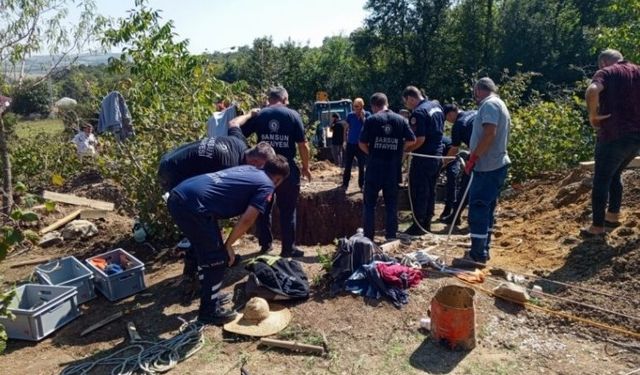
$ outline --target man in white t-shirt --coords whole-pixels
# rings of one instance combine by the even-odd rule
[[[80,156],[94,156],[96,153],[97,141],[92,131],[92,125],[88,124],[82,124],[80,129],[82,130],[73,138],[73,143],[76,145],[78,154]]]

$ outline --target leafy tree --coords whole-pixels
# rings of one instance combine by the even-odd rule
[[[13,77],[18,87],[22,87],[24,82],[26,63],[26,58],[32,54],[47,49],[53,58],[51,64],[45,74],[33,81],[31,85],[37,85],[45,81],[52,71],[59,66],[73,61],[73,56],[79,53],[99,30],[104,19],[95,15],[95,3],[91,0],[3,0],[0,9],[0,65],[13,73]],[[3,213],[8,214],[13,206],[12,189],[12,176],[10,156],[6,136],[5,126],[0,117],[0,157],[3,167]],[[73,24],[65,23],[69,5],[77,6],[80,10],[79,21]]]
[[[638,42],[640,39],[640,0],[614,0],[604,11],[604,19],[602,23],[595,28],[595,49],[599,51],[608,48],[614,48],[620,50],[626,58],[636,63],[640,63],[640,46]]]
[[[214,104],[217,98],[235,99],[250,104],[256,103],[243,92],[248,88],[243,84],[229,85],[214,77],[213,72],[217,67],[204,56],[196,56],[189,54],[187,41],[175,41],[172,21],[163,22],[158,11],[148,7],[145,1],[137,0],[135,9],[131,10],[129,16],[111,24],[105,34],[103,43],[108,46],[122,46],[122,53],[119,58],[110,60],[110,69],[118,74],[123,74],[130,78],[122,80],[119,88],[127,100],[136,129],[136,139],[117,146],[108,139],[104,140],[108,146],[99,163],[104,173],[122,184],[127,194],[125,203],[134,204],[128,208],[135,211],[157,237],[170,237],[173,233],[173,226],[161,197],[164,193],[155,181],[159,160],[163,154],[180,144],[203,137],[206,129],[205,122],[215,108]],[[122,148],[129,156],[123,161]]]

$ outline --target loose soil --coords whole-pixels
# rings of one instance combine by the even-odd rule
[[[326,290],[321,261],[335,250],[332,240],[337,236],[351,233],[361,220],[361,196],[353,178],[351,187],[340,195],[348,198],[332,205],[336,196],[325,192],[336,189],[340,181],[340,170],[324,161],[314,166],[314,182],[304,183],[302,196],[326,206],[313,211],[313,202],[301,210],[306,227],[333,234],[330,239],[313,246],[300,246],[307,252],[302,261],[313,287],[309,301],[290,305],[294,321],[279,337],[317,344],[325,334],[331,351],[325,356],[313,356],[257,347],[257,342],[225,334],[217,327],[205,328],[206,346],[171,372],[178,374],[239,374],[241,365],[252,374],[625,374],[640,367],[639,340],[535,309],[525,309],[512,303],[495,299],[479,290],[475,293],[478,346],[470,352],[450,351],[434,342],[418,328],[420,318],[426,317],[430,302],[439,287],[458,281],[433,271],[417,288],[410,290],[410,302],[399,311],[386,301],[374,303],[347,295],[330,298]],[[606,242],[582,241],[577,235],[579,228],[590,222],[590,174],[578,170],[565,173],[550,174],[506,190],[499,206],[491,265],[519,275],[526,286],[540,285],[548,295],[535,300],[537,306],[639,333],[640,277],[637,268],[640,258],[640,171],[632,170],[624,172],[625,189],[623,225],[609,233]],[[11,264],[30,259],[74,255],[81,259],[118,247],[124,248],[146,262],[146,292],[112,304],[101,296],[81,306],[82,316],[39,343],[10,340],[6,353],[0,357],[0,374],[57,374],[67,365],[100,358],[127,344],[125,321],[133,321],[145,340],[174,335],[182,322],[178,318],[195,319],[198,300],[186,298],[180,280],[182,262],[171,244],[140,245],[131,240],[132,218],[111,213],[103,220],[94,220],[101,232],[94,238],[63,243],[53,248],[19,249],[0,265],[4,288],[28,279],[34,266],[10,268]],[[446,243],[446,226],[434,223],[434,235],[425,236],[393,251],[396,256],[423,247],[448,260],[463,253],[468,247],[467,227],[463,224]],[[65,192],[117,202],[119,188],[110,182],[85,176],[62,187]],[[240,267],[228,270],[224,289],[236,292],[236,303],[243,298],[242,288],[247,272]],[[82,330],[109,315],[127,309],[126,316],[84,337],[78,337]],[[259,248],[253,236],[245,236],[236,247],[238,254],[254,256]],[[75,208],[59,205],[60,212],[44,217],[44,226]],[[498,281],[493,275],[481,287],[490,290]],[[409,224],[410,213],[400,214],[404,228]],[[568,301],[579,301],[608,311],[595,309]],[[338,223],[337,212],[351,218]]]

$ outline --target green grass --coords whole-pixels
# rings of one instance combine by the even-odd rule
[[[58,119],[43,119],[45,120],[29,121],[21,121],[17,123],[16,128],[16,135],[20,138],[30,138],[40,133],[50,134],[52,135],[59,134],[63,132],[64,128],[62,121]]]

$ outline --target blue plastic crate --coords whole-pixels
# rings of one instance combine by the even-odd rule
[[[52,285],[72,286],[77,288],[78,294],[78,304],[84,303],[96,297],[93,281],[94,275],[85,265],[72,255],[61,259],[52,261],[43,265],[37,266],[35,271],[39,281],[41,284]]]
[[[105,253],[86,259],[87,267],[94,273],[94,283],[96,288],[110,301],[115,301],[132,295],[146,289],[144,278],[144,263],[122,249],[116,249]],[[109,274],[94,265],[91,261],[97,258],[101,258],[112,264],[119,264],[123,269],[123,271],[115,274]]]
[[[77,288],[70,286],[56,286],[37,284],[26,284],[16,288],[16,294],[9,304],[8,309],[15,317],[14,319],[0,317],[0,322],[5,328],[9,339],[18,339],[34,341],[38,341],[47,336],[80,315],[77,302]]]

